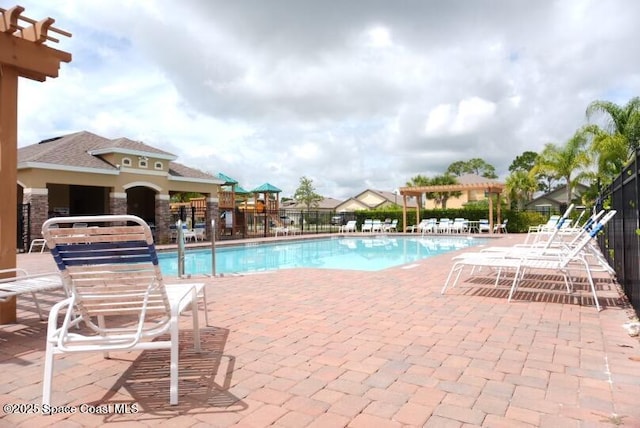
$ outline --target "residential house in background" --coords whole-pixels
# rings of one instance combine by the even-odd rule
[[[588,186],[580,183],[574,184],[573,193],[573,201],[567,201],[567,194],[566,185],[559,186],[550,192],[536,196],[532,201],[528,202],[525,206],[525,210],[541,212],[545,214],[556,212],[563,212],[570,203],[580,199],[582,194],[588,189]]]
[[[398,193],[368,189],[367,189],[357,195],[342,202],[336,206],[336,212],[351,212],[361,210],[368,210],[384,208],[390,208],[396,205],[398,206],[402,206],[402,198]],[[415,207],[416,201],[412,200],[413,205],[411,206]]]

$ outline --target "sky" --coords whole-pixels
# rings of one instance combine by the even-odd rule
[[[540,152],[546,143],[563,144],[586,122],[585,109],[594,100],[607,100],[623,105],[640,93],[640,57],[635,50],[640,36],[640,2],[633,0],[397,0],[185,0],[180,2],[165,0],[20,0],[17,4],[1,0],[0,7],[25,6],[24,16],[34,19],[55,18],[55,26],[73,34],[49,46],[72,53],[73,62],[62,64],[58,78],[40,82],[20,79],[18,141],[20,147],[53,137],[86,130],[107,138],[130,138],[175,154],[178,162],[213,174],[224,173],[249,190],[268,182],[284,191],[281,196],[292,197],[302,177],[310,178],[317,194],[343,200],[369,189],[393,192],[418,174],[429,177],[443,174],[451,163],[480,157],[493,166],[503,180],[513,159],[525,151]]]

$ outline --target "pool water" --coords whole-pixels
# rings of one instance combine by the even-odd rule
[[[229,247],[216,247],[216,274],[248,273],[297,268],[342,269],[364,271],[375,271],[411,263],[422,259],[452,251],[483,244],[486,239],[469,237],[401,237],[372,236],[368,237],[350,237],[285,241],[274,243],[247,244]],[[210,248],[199,250],[188,250],[185,254],[185,274],[211,274],[212,257]],[[178,264],[177,253],[159,253],[159,262],[163,274],[173,276],[178,275]]]

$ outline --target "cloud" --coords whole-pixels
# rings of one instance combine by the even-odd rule
[[[546,142],[563,142],[585,123],[585,108],[594,99],[608,99],[621,104],[640,93],[640,57],[628,54],[640,34],[635,17],[640,16],[640,2],[571,0],[559,2],[528,2],[497,0],[480,0],[469,3],[408,0],[402,6],[383,0],[355,0],[347,2],[224,0],[194,0],[189,2],[113,0],[43,2],[24,0],[25,15],[37,19],[52,15],[58,26],[74,34],[56,47],[73,53],[73,62],[63,65],[59,77],[43,83],[21,80],[19,96],[19,142],[21,146],[64,133],[86,130],[113,138],[126,136],[175,153],[181,162],[213,173],[222,172],[239,180],[248,189],[269,182],[284,190],[284,196],[293,194],[302,176],[312,178],[318,193],[343,200],[369,187],[392,191],[415,175],[439,175],[454,161],[482,157],[504,176],[511,161],[525,150],[539,151]]]

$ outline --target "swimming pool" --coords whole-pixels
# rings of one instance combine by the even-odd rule
[[[337,237],[325,239],[311,239],[252,244],[216,248],[216,274],[223,274],[261,272],[281,269],[300,268],[341,269],[365,271],[376,271],[413,262],[429,257],[472,246],[481,245],[487,238],[459,237],[403,237],[369,236],[367,237]],[[211,274],[211,249],[199,249],[185,252],[185,274]],[[175,276],[178,272],[177,252],[171,253],[159,253],[159,262],[163,274]]]

